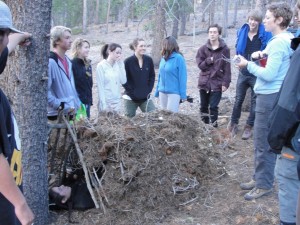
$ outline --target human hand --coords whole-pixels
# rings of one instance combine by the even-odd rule
[[[33,212],[31,210],[26,202],[23,202],[25,203],[15,206],[15,213],[17,217],[21,223],[23,225],[29,225],[33,224],[34,216]]]
[[[30,39],[32,36],[32,34],[27,32],[23,32],[22,34],[22,38],[20,42],[19,43],[20,46],[25,46],[25,47],[30,45],[31,43]]]
[[[222,86],[222,92],[225,92],[228,88],[224,86]]]
[[[263,58],[265,53],[261,51],[256,51],[257,52],[253,52],[251,55],[251,57],[252,59],[256,59]]]
[[[246,67],[248,63],[248,62],[243,56],[239,55],[238,56],[240,60],[235,62],[235,66],[241,68],[239,69]]]

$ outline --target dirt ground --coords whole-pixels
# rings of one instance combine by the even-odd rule
[[[220,107],[219,128],[213,131],[218,134],[220,138],[215,140],[214,151],[218,152],[224,165],[226,172],[219,175],[215,174],[210,182],[201,184],[199,188],[195,189],[189,199],[195,199],[190,202],[182,199],[173,201],[174,195],[166,195],[171,203],[163,209],[158,205],[153,206],[150,211],[141,213],[138,208],[138,202],[128,199],[128,205],[123,210],[117,207],[111,207],[108,214],[104,214],[102,209],[93,209],[85,211],[73,211],[72,218],[80,224],[117,224],[147,224],[180,225],[260,225],[279,224],[277,191],[274,185],[275,191],[269,195],[253,201],[245,201],[243,196],[247,191],[242,191],[239,187],[239,183],[250,179],[253,171],[253,140],[241,140],[241,131],[245,123],[247,117],[247,113],[243,111],[240,123],[240,131],[237,136],[233,138],[229,137],[225,130],[230,117],[235,94],[235,85],[237,77],[237,69],[232,68],[232,82],[230,87],[223,95]],[[188,115],[195,120],[199,120],[199,95],[197,87],[197,79],[199,71],[195,63],[195,57],[197,49],[206,42],[206,34],[197,35],[193,44],[193,36],[179,36],[178,43],[187,63],[188,73],[188,83],[187,94],[195,98],[193,103],[184,102],[180,107],[180,113],[184,115]],[[129,28],[123,28],[122,25],[111,25],[109,34],[105,34],[102,27],[96,26],[90,29],[89,34],[81,37],[88,39],[92,45],[90,54],[93,64],[94,71],[97,64],[100,60],[100,49],[103,44],[113,41],[122,45],[124,59],[133,53],[127,45],[136,37],[137,24],[130,24]],[[51,225],[57,225],[68,224],[68,211],[50,211]],[[229,31],[229,37],[225,39],[232,52],[234,52],[235,32],[235,28]],[[96,106],[97,102],[97,87],[95,83],[94,88],[94,105],[92,108],[92,120],[98,117]],[[151,51],[151,38],[148,33],[144,32],[140,29],[140,35],[149,44],[148,53]],[[165,190],[156,190],[157,194],[164,193]],[[210,138],[210,133],[206,133],[206,138]],[[154,99],[155,104],[158,106],[158,101]],[[149,219],[149,218],[155,215],[155,218]],[[202,123],[195,123],[196,126]],[[136,191],[137,187],[131,190]],[[141,191],[136,193],[144,194]],[[155,171],[159,174],[159,169]]]

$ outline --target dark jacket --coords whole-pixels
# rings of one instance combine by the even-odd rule
[[[92,105],[93,100],[92,99],[92,89],[93,85],[92,72],[92,68],[89,62],[87,65],[82,59],[78,58],[74,58],[72,61],[72,70],[74,75],[75,83],[76,90],[80,99],[80,100],[83,104],[87,104]]]
[[[155,75],[154,66],[152,58],[146,55],[143,55],[143,64],[142,68],[140,68],[137,57],[134,55],[130,57],[129,57],[124,61],[127,79],[127,81],[123,86],[125,89],[125,94],[127,94],[133,101],[138,102],[142,102],[146,100],[148,96],[152,91],[154,84],[155,79]]]
[[[300,69],[299,59],[300,57],[300,47],[298,47],[300,42],[300,38],[293,38],[291,46],[293,49],[297,49],[292,56],[289,69],[287,73],[279,94],[277,101],[270,117],[269,124],[270,130],[268,136],[268,141],[270,146],[275,153],[280,153],[283,146],[289,147],[295,150],[296,145],[292,145],[292,139],[300,140],[300,135],[298,131],[297,133],[299,137],[295,137],[295,133],[299,125],[300,121],[300,75],[299,77]],[[300,151],[300,149],[296,150]]]
[[[212,48],[209,39],[206,44],[199,48],[196,57],[196,61],[199,69],[201,70],[199,75],[198,86],[199,89],[203,89],[209,91],[221,91],[224,85],[227,89],[231,81],[231,70],[230,63],[222,59],[225,58],[230,59],[230,50],[222,39],[218,39],[220,44],[218,48],[214,50]],[[214,57],[212,62],[211,57]]]

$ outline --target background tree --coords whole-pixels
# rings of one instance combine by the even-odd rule
[[[12,10],[14,24],[18,28],[29,32],[33,34],[32,45],[26,50],[20,48],[16,51],[14,56],[11,56],[4,74],[0,82],[1,87],[8,96],[16,116],[19,125],[23,154],[23,181],[24,193],[36,217],[35,224],[47,224],[48,213],[48,193],[47,170],[47,150],[45,144],[47,133],[47,76],[49,45],[49,39],[47,36],[50,30],[51,8],[51,0],[7,0],[6,2]]]
[[[155,16],[153,17],[154,19],[153,33],[152,50],[152,58],[155,66],[158,66],[161,58],[161,50],[162,42],[164,37],[165,31],[165,25],[166,21],[165,16],[165,0],[156,0],[155,10],[154,14]]]
[[[82,22],[83,20],[82,25],[82,33],[85,34],[87,33],[87,0],[83,0],[83,15]]]

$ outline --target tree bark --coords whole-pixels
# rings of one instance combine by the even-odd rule
[[[175,18],[173,18],[172,36],[176,38],[176,39],[178,38],[179,22],[179,7],[178,3],[176,3],[175,2],[174,7],[173,11],[174,9],[173,15],[174,13]]]
[[[50,29],[52,0],[7,0],[6,2],[12,10],[14,25],[19,29],[32,33],[32,44],[26,49],[20,48],[15,51],[14,55],[9,58],[6,70],[0,82],[1,87],[8,96],[17,119],[20,131],[23,155],[22,159],[23,167],[23,188],[25,196],[36,217],[34,223],[40,225],[47,224],[48,216],[48,193],[47,170],[47,147],[45,143],[47,136],[47,80],[47,76],[49,49],[49,38],[47,35]]]
[[[166,21],[165,16],[165,9],[164,11],[165,5],[165,1],[163,0],[157,0],[155,8],[156,7],[154,19],[153,33],[152,52],[152,58],[155,66],[158,66],[161,59],[161,50],[162,42],[164,37],[165,31],[165,25]]]
[[[83,16],[82,20],[83,18],[82,23],[82,32],[83,34],[87,34],[87,0],[83,0]]]
[[[227,33],[228,27],[228,14],[229,4],[229,0],[223,0],[223,30],[222,35],[223,37],[227,37],[228,35],[228,31]]]
[[[108,0],[107,12],[106,23],[106,35],[108,32],[109,18],[110,14],[111,0]]]
[[[97,24],[99,24],[100,23],[99,18],[99,12],[100,0],[96,0],[96,4],[95,15],[95,19],[94,23]]]

